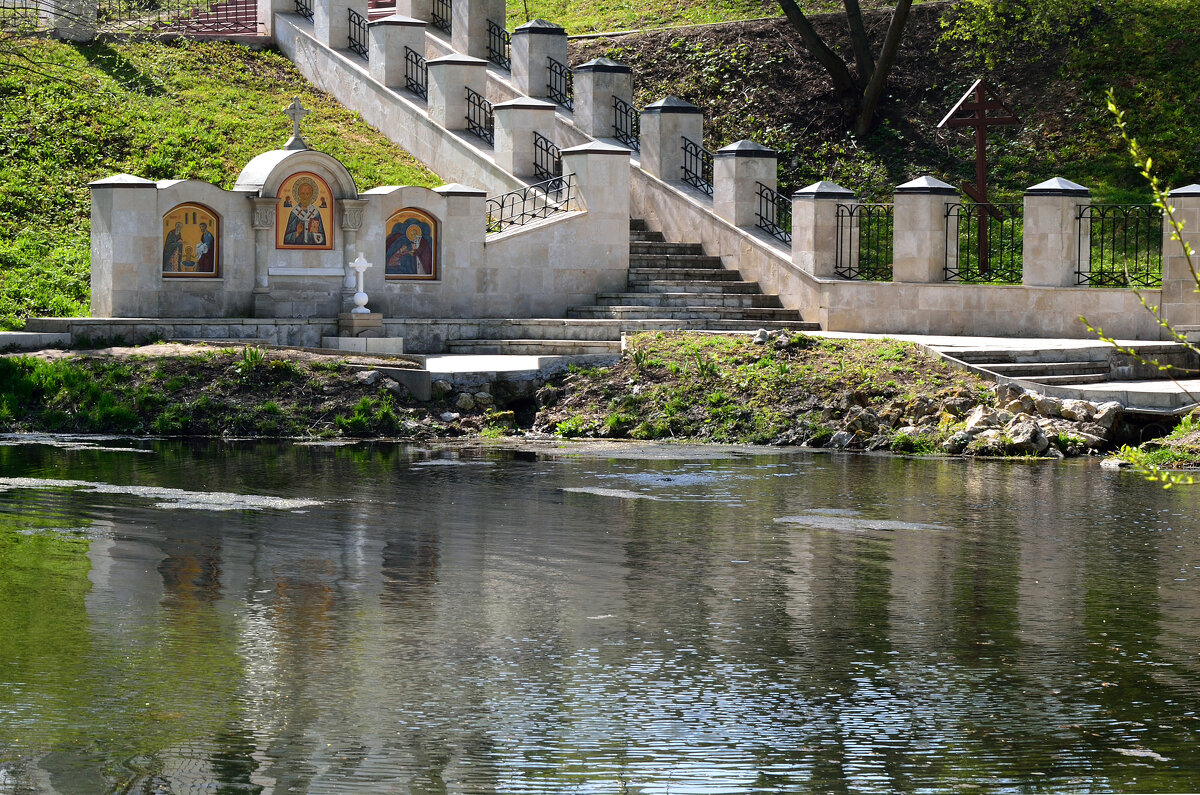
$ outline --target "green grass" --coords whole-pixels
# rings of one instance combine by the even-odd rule
[[[310,146],[341,159],[362,189],[385,184],[439,185],[440,180],[356,116],[311,87],[283,56],[225,43],[162,43],[70,45],[64,43],[23,41],[25,54],[44,63],[35,70],[13,68],[17,63],[0,57],[0,327],[20,327],[27,316],[88,314],[91,216],[88,183],[123,171],[153,180],[194,178],[231,188],[244,165],[260,152],[281,147],[290,135],[290,122],[280,111],[296,95],[312,112],[303,125]]]
[[[658,0],[654,2],[634,2],[630,0],[595,0],[585,3],[562,0],[530,0],[508,3],[508,26],[510,30],[524,23],[529,19],[541,18],[562,26],[571,34],[690,24],[722,22],[781,15],[777,2],[762,0],[712,0],[702,3],[685,0]]]

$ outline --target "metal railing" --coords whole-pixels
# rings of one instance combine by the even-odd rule
[[[504,69],[511,71],[511,34],[493,21],[488,20],[488,60]]]
[[[494,120],[492,104],[480,94],[467,86],[466,91],[467,112],[466,117],[468,131],[490,144],[494,146]]]
[[[351,51],[365,59],[369,59],[367,17],[354,9],[348,9],[349,26],[348,31],[348,47]]]
[[[486,213],[486,232],[490,234],[500,232],[513,226],[519,226],[557,214],[569,211],[572,207],[575,196],[574,174],[554,178],[496,197],[489,197],[485,203]]]
[[[761,183],[756,183],[757,189],[758,206],[757,213],[757,227],[765,231],[785,243],[790,245],[792,241],[791,229],[792,225],[792,204],[791,200],[770,187]]]
[[[859,204],[837,204],[835,259],[834,273],[843,278],[876,281],[891,281],[893,276],[894,206],[890,204],[863,203]]]
[[[1020,284],[1022,280],[1023,205],[1019,203],[992,203],[1001,217],[985,216],[987,223],[984,240],[988,254],[985,262],[981,262],[980,247],[979,209],[977,203],[965,201],[947,205],[946,211],[947,227],[945,280],[949,282],[974,283]]]
[[[314,18],[314,12],[312,0],[295,0],[295,5],[296,13],[311,22]]]
[[[1079,205],[1077,213],[1078,259],[1077,284],[1110,287],[1160,287],[1162,282],[1163,213],[1161,208],[1152,204],[1118,205],[1114,204]]]
[[[625,145],[636,151],[640,151],[640,112],[619,97],[613,96],[614,114],[614,137]]]
[[[258,32],[259,28],[256,7],[252,0],[95,0],[97,28],[99,32],[135,33],[140,32],[159,34],[184,33],[237,34]],[[43,6],[48,10],[58,5],[54,0]],[[37,11],[37,4],[26,1],[26,7]],[[5,0],[6,5],[14,0]]]
[[[549,139],[535,131],[534,136],[534,175],[540,179],[547,180],[562,175],[561,149]]]
[[[432,26],[446,34],[450,35],[452,31],[452,7],[451,0],[432,0],[431,10],[430,13]]]
[[[43,21],[37,0],[0,0],[0,31],[17,34],[30,33],[46,25],[48,20]]]
[[[549,96],[552,101],[568,110],[573,111],[573,72],[569,67],[553,58],[547,57],[548,77],[547,87]]]
[[[713,153],[707,150],[700,144],[683,137],[682,146],[684,155],[682,169],[682,178],[684,182],[705,193],[709,196],[713,196]]]
[[[405,45],[405,84],[407,89],[423,99],[428,100],[428,72],[426,59],[419,53]]]

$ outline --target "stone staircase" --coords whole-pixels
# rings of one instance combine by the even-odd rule
[[[960,350],[946,351],[949,355],[964,362],[997,375],[1051,385],[1062,384],[1090,384],[1108,381],[1110,372],[1109,349],[1089,347],[1069,350]]]
[[[570,308],[564,321],[515,320],[500,324],[480,324],[480,330],[514,336],[453,340],[446,345],[451,353],[550,355],[619,354],[621,333],[679,330],[736,331],[783,328],[805,331],[819,330],[818,324],[802,321],[799,311],[782,308],[778,296],[763,294],[757,283],[744,281],[738,271],[724,268],[720,257],[706,255],[701,244],[666,242],[661,233],[648,231],[644,221],[634,219],[630,228],[630,267],[626,292],[599,294],[595,305]]]

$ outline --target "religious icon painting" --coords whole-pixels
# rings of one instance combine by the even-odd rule
[[[433,280],[438,278],[438,257],[437,222],[431,215],[414,208],[404,208],[392,214],[385,224],[386,236],[385,277],[391,279]]]
[[[202,277],[213,278],[219,276],[219,244],[220,238],[219,219],[215,212],[201,204],[185,203],[176,206],[163,216],[162,273],[164,277]]]
[[[278,196],[276,231],[276,249],[302,249],[329,250],[333,248],[334,212],[334,197],[328,185],[319,175],[308,172],[299,172],[286,178],[281,185]]]

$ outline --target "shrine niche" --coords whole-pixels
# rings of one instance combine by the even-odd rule
[[[386,279],[404,280],[408,279],[433,280],[438,279],[438,228],[436,220],[426,212],[413,208],[404,208],[392,214],[385,224],[386,235],[385,274]]]
[[[279,188],[276,222],[276,249],[332,250],[333,246],[334,214],[334,198],[328,184],[317,174],[310,172],[298,172],[284,179]]]
[[[220,236],[219,219],[215,212],[201,204],[185,203],[174,207],[163,216],[162,276],[172,278],[189,277],[212,278],[219,276],[219,244]]]

